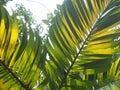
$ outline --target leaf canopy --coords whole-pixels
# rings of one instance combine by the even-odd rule
[[[119,83],[120,81],[120,60],[119,56],[120,52],[120,17],[119,19],[120,13],[120,0],[65,0],[63,4],[59,9],[59,11],[56,16],[52,19],[49,30],[49,34],[44,43],[37,29],[36,31],[26,27],[25,22],[20,29],[18,26],[18,22],[14,15],[10,16],[4,7],[0,4],[0,90],[29,90],[33,89],[38,90],[84,90],[101,89],[99,90],[108,89],[114,89],[112,88],[119,89],[120,87]]]

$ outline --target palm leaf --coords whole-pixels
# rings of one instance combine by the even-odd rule
[[[43,82],[45,81],[47,82],[46,76],[44,75],[45,73],[44,67],[45,61],[46,52],[45,50],[43,51],[42,39],[41,38],[39,35],[39,31],[27,30],[24,24],[21,30],[18,29],[17,21],[15,18],[15,16],[11,17],[6,10],[1,4],[0,7],[0,90],[13,90],[11,89],[18,90],[28,90],[37,88],[41,88],[42,85],[46,85],[47,84]],[[44,70],[44,74],[43,72]],[[18,35],[19,34],[21,35]]]
[[[120,24],[120,0],[65,0],[63,4],[60,9],[60,13],[59,13],[53,18],[51,27],[50,27],[49,31],[49,35],[46,42],[46,46],[49,54],[49,60],[47,63],[47,72],[49,73],[50,81],[50,86],[51,90],[56,89],[61,90],[59,89],[66,90],[89,89],[91,90],[93,85],[97,86],[97,82],[96,81],[99,77],[103,78],[104,75],[100,76],[105,72],[110,69],[112,63],[119,59],[119,48],[120,40],[119,42],[120,30],[119,26]],[[93,81],[89,83],[89,79]],[[115,77],[116,74],[112,76]]]

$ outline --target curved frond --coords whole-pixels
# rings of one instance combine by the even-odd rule
[[[119,57],[119,47],[120,43],[119,39],[120,35],[120,17],[119,19],[120,13],[120,0],[65,0],[61,8],[60,9],[60,13],[58,13],[55,17],[52,22],[52,24],[49,30],[49,35],[47,40],[46,43],[47,51],[48,49],[50,59],[47,64],[47,69],[50,75],[49,75],[51,82],[54,82],[52,84],[50,83],[51,90],[55,88],[64,90],[78,90],[76,89],[86,90],[86,88],[91,90],[92,86],[97,86],[97,82],[96,81],[99,76],[108,70],[109,70],[113,62],[115,62]],[[94,83],[89,82],[89,79],[94,81]]]
[[[17,21],[13,15],[14,19],[10,16],[9,15],[5,8],[0,5],[0,90],[13,90],[11,89],[18,90],[29,90],[34,89],[41,85],[47,85],[43,82],[45,81],[47,82],[46,76],[44,75],[45,73],[44,67],[45,61],[46,52],[45,50],[43,51],[42,39],[41,38],[38,31],[28,30],[26,28],[24,24],[23,27],[19,31]]]

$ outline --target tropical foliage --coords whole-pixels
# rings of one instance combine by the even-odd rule
[[[49,28],[47,39],[43,41],[39,34],[39,30],[34,30],[30,28],[28,29],[24,22],[21,28],[19,28],[18,20],[16,19],[14,13],[11,17],[0,2],[0,90],[33,90],[31,89],[40,90],[97,90],[95,89],[104,90],[120,90],[120,0],[65,0],[57,13],[55,17],[52,18]]]

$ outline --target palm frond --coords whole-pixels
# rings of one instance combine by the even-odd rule
[[[24,24],[21,30],[18,29],[17,21],[13,15],[14,19],[10,16],[9,15],[5,8],[1,5],[0,6],[0,90],[13,90],[11,89],[20,90],[28,90],[33,89],[39,86],[40,87],[39,85],[42,85],[45,80],[47,81],[45,74],[44,66],[45,62],[46,51],[44,50],[43,52],[43,46],[41,36],[40,38],[39,33],[38,31],[28,30],[26,28]],[[19,34],[21,35],[18,35]]]
[[[97,74],[105,72],[110,69],[112,63],[119,59],[119,48],[120,40],[119,42],[120,30],[119,26],[120,24],[120,17],[119,19],[120,13],[120,0],[65,0],[61,8],[60,9],[60,13],[58,13],[54,19],[53,18],[52,24],[49,30],[49,35],[47,40],[46,43],[47,51],[48,49],[50,59],[47,64],[47,68],[50,75],[49,75],[51,82],[54,82],[52,84],[50,83],[51,90],[55,88],[64,90],[76,90],[75,87],[82,88],[82,90],[88,88],[91,90],[92,86],[97,85],[96,79],[99,75],[97,77]],[[94,84],[88,81],[90,79],[96,82]],[[84,84],[80,82],[82,82],[83,80]]]

